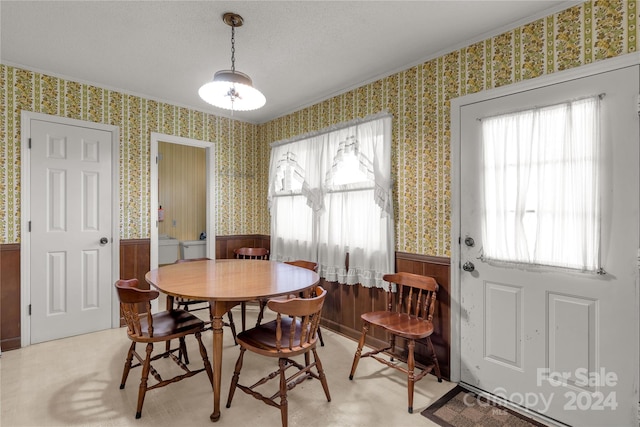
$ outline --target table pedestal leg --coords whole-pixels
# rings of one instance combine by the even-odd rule
[[[210,417],[211,421],[216,423],[220,418],[221,373],[222,363],[223,337],[223,316],[227,310],[226,304],[223,302],[211,302],[210,306],[213,322],[212,320],[213,342],[213,365],[214,395],[213,402],[214,410]]]

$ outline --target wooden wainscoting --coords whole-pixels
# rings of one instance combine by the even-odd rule
[[[357,285],[353,286],[321,281],[322,285],[328,291],[323,311],[322,325],[357,341],[361,334],[362,323],[359,315],[365,312],[386,309],[387,303],[386,292],[376,288],[367,288]],[[402,271],[426,275],[434,277],[440,286],[438,294],[434,320],[435,330],[432,341],[437,353],[443,377],[448,379],[450,375],[450,344],[451,336],[450,313],[450,258],[433,257],[397,252],[396,257],[396,272]],[[382,345],[387,338],[386,333],[377,328],[372,328],[367,338],[367,342],[373,345]],[[425,346],[417,345],[415,351],[417,361],[426,361],[427,352]],[[402,349],[403,343],[398,341],[398,347]],[[354,353],[357,346],[354,342]]]
[[[145,275],[150,269],[150,239],[131,239],[120,241],[120,279],[138,279],[140,289],[149,289],[150,287],[145,279]],[[139,308],[140,312],[147,312],[146,304],[140,303]],[[120,326],[126,325],[121,311]]]
[[[145,279],[145,275],[150,269],[150,239],[131,239],[120,241],[120,279],[130,279],[134,278],[138,279],[139,285],[141,289],[149,289],[149,286]]]
[[[21,292],[20,285],[20,243],[0,245],[0,347],[2,351],[20,348],[21,342],[20,313],[20,296]]]

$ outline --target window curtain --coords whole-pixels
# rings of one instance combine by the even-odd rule
[[[319,275],[329,281],[386,288],[388,284],[382,280],[382,276],[394,271],[394,232],[391,187],[391,116],[386,113],[347,123],[310,135],[272,144],[268,197],[271,216],[271,259],[280,261],[303,259],[319,262]],[[347,253],[349,257],[349,269],[346,264]]]
[[[600,267],[600,204],[599,187],[600,139],[599,118],[600,98],[597,96],[551,106],[482,119],[482,139],[484,170],[483,178],[484,204],[483,234],[484,240],[483,255],[486,259],[527,264],[555,266],[586,271],[598,271]]]
[[[314,221],[315,213],[322,205],[322,197],[316,193],[315,195],[309,190],[308,173],[318,168],[310,158],[317,145],[310,141],[309,147],[301,141],[272,147],[270,163],[268,198],[271,220],[271,240],[270,259],[274,260],[283,261],[298,259],[317,261],[317,247],[314,237],[316,227]]]

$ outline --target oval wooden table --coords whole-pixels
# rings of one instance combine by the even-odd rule
[[[223,336],[223,315],[240,302],[291,294],[297,294],[319,284],[319,276],[313,271],[274,261],[225,259],[227,260],[206,260],[168,265],[148,272],[144,277],[149,284],[170,297],[168,302],[172,303],[174,297],[202,300],[209,300],[212,313],[214,384],[213,412],[210,417],[211,421],[218,421],[220,417],[220,403]]]

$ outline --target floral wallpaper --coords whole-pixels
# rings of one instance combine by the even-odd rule
[[[439,57],[261,125],[249,124],[163,103],[7,66],[0,66],[0,244],[20,242],[20,113],[22,109],[120,126],[120,155],[121,239],[149,238],[149,134],[156,132],[215,142],[217,165],[217,234],[270,234],[266,197],[270,143],[385,110],[393,114],[392,168],[395,182],[396,250],[434,256],[450,256],[450,208],[450,100],[459,96],[501,86],[637,51],[637,0],[589,1]]]
[[[392,168],[395,183],[396,251],[445,257],[450,255],[450,100],[460,96],[510,84],[605,59],[634,52],[638,49],[636,1],[606,0],[587,2],[455,51],[259,126],[258,135],[261,145],[386,110],[393,114]]]
[[[269,225],[265,202],[261,204],[255,200],[266,200],[266,185],[264,190],[254,182],[266,182],[266,171],[262,159],[268,156],[269,147],[256,145],[256,125],[211,115],[201,112],[96,87],[4,65],[0,65],[0,236],[0,243],[20,243],[21,163],[21,111],[23,110],[118,126],[120,130],[120,239],[149,238],[150,231],[150,133],[155,132],[213,142],[216,151],[217,209],[216,215],[217,233],[223,235],[257,233],[268,233]]]

